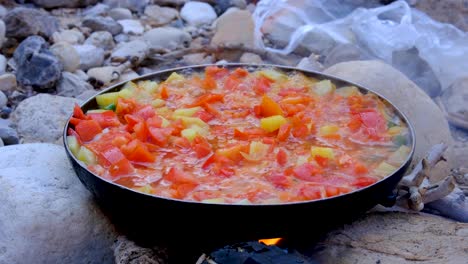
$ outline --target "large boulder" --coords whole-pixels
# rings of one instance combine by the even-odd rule
[[[80,103],[78,99],[46,94],[39,94],[22,101],[17,107],[11,117],[15,125],[22,143],[41,142],[47,142],[54,143],[61,139],[63,131],[66,121],[71,114],[75,103]]]
[[[446,153],[447,162],[443,162],[431,171],[431,181],[437,181],[442,179],[450,173],[451,163],[451,156],[453,140],[449,128],[447,121],[438,107],[426,93],[400,72],[391,66],[379,61],[353,61],[336,64],[323,72],[361,85],[370,89],[384,96],[408,117],[415,130],[416,138],[416,148],[413,163],[422,158],[433,145],[444,142],[450,146]]]
[[[81,263],[85,264],[113,263],[112,251],[111,247],[114,240],[117,236],[113,226],[97,205],[92,196],[84,187],[78,179],[67,158],[64,147],[50,144],[24,144],[20,145],[2,147],[0,153],[0,202],[0,263]]]

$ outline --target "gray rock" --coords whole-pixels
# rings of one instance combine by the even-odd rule
[[[75,45],[74,47],[78,53],[80,58],[80,69],[85,70],[89,69],[89,68],[101,66],[104,62],[104,50],[95,46],[86,44],[82,45]]]
[[[106,50],[114,48],[115,45],[112,34],[106,31],[98,31],[94,32],[88,37],[84,43],[84,44],[96,46],[97,47]]]
[[[468,77],[462,78],[456,81],[448,88],[444,91],[441,97],[443,103],[448,112],[453,113],[468,113]]]
[[[4,22],[2,21],[4,20],[0,20],[0,49],[3,45],[4,42],[5,44],[6,39],[5,34],[6,36],[6,26]]]
[[[188,46],[191,40],[191,36],[186,32],[182,30],[170,27],[162,27],[160,28],[155,28],[146,32],[143,36],[143,39],[147,42],[151,49],[153,49],[156,51],[161,51],[174,50],[180,47],[184,46]]]
[[[73,45],[74,44],[79,44],[83,43],[84,39],[84,35],[80,31],[72,29],[73,30],[64,30],[59,32],[55,32],[52,36],[53,42],[55,43],[62,42],[66,42]]]
[[[150,0],[106,0],[103,2],[113,8],[118,7],[127,8],[133,11],[139,12],[143,12],[143,11],[148,4],[149,4]]]
[[[91,195],[82,185],[72,168],[67,158],[63,147],[51,144],[25,144],[21,145],[3,147],[0,153],[0,187],[3,191],[0,194],[2,202],[0,206],[1,211],[0,222],[2,233],[0,237],[0,263],[80,263],[99,264],[114,263],[111,246],[117,235],[112,224],[101,211]]]
[[[343,62],[366,59],[365,58],[362,54],[362,51],[356,46],[352,44],[338,44],[333,48],[325,55],[324,66],[328,68],[329,67],[338,63]]]
[[[75,103],[80,103],[78,99],[47,94],[38,94],[21,101],[12,114],[11,118],[16,125],[17,131],[22,143],[39,142],[56,142],[62,135],[66,121],[71,114]]]
[[[115,20],[118,21],[118,20],[127,19],[132,19],[132,14],[130,10],[126,8],[122,8],[118,7],[116,8],[114,8],[109,11],[109,16]]]
[[[31,3],[32,2],[38,6],[45,8],[69,7],[82,7],[87,6],[93,4],[94,4],[99,1],[97,0],[66,0],[68,1],[62,0],[31,0]]]
[[[263,61],[261,57],[259,55],[252,53],[244,52],[246,53],[243,53],[239,60],[242,63],[248,63],[259,64],[263,63]]]
[[[87,90],[85,91],[81,94],[75,97],[77,98],[77,99],[85,101],[96,95],[99,92],[95,90]]]
[[[66,42],[58,42],[51,46],[50,50],[61,62],[65,71],[73,72],[79,68],[80,64],[80,57],[78,53],[74,47],[70,44]]]
[[[126,19],[117,21],[122,27],[122,32],[126,34],[139,35],[143,34],[144,30],[144,28],[140,21],[131,19]]]
[[[17,144],[19,143],[19,139],[17,131],[9,126],[8,125],[0,124],[0,137],[5,145],[12,145]]]
[[[439,217],[425,214],[395,213],[374,213],[367,216],[328,234],[325,240],[320,242],[321,247],[311,256],[316,262],[325,264],[336,263],[348,264],[355,263],[371,264],[382,263],[465,263],[468,256],[466,249],[468,232],[468,224],[460,223]]]
[[[153,26],[160,26],[165,25],[169,23],[177,18],[179,13],[176,9],[167,7],[161,7],[157,5],[148,5],[145,9],[144,13],[148,18],[148,24],[152,25]]]
[[[114,37],[115,42],[121,44],[119,43],[128,42],[130,38],[129,37],[128,35],[124,34],[119,34]]]
[[[74,74],[80,78],[82,80],[87,81],[88,79],[88,77],[86,73],[82,70],[78,70],[72,73]]]
[[[110,9],[111,8],[107,5],[100,3],[99,3],[95,5],[95,6],[87,8],[83,13],[83,16],[90,17],[98,16],[102,15],[106,15]]]
[[[432,170],[430,174],[432,182],[440,181],[450,173],[453,140],[451,136],[447,121],[438,107],[431,99],[428,95],[419,88],[403,74],[392,67],[380,61],[352,61],[337,64],[325,70],[324,73],[333,75],[362,85],[383,95],[407,116],[415,129],[416,139],[416,148],[413,162],[420,160],[433,145],[444,142],[450,146],[444,155],[448,161],[440,164]]]
[[[0,147],[1,147],[5,146],[3,141],[0,137]]]
[[[7,98],[5,94],[1,91],[0,92],[0,109],[4,108],[7,104],[8,99]]]
[[[8,11],[7,8],[2,5],[0,5],[0,19],[3,19],[6,15]]]
[[[198,26],[204,24],[209,24],[213,22],[217,17],[216,13],[212,6],[206,3],[198,2],[187,2],[181,10],[180,14],[183,19],[190,24]]]
[[[311,57],[303,58],[296,67],[304,70],[317,71],[322,71],[324,68],[322,64],[315,59],[313,55],[309,56]]]
[[[116,35],[122,32],[122,26],[110,17],[103,17],[97,16],[95,17],[88,17],[83,20],[82,25],[89,28],[93,31],[107,31],[113,35]]]
[[[13,74],[8,73],[0,75],[0,91],[9,92],[11,92],[16,89],[17,85],[16,76]]]
[[[5,55],[4,57],[1,53],[0,56],[0,75],[5,73],[7,65],[7,61],[5,57]]]
[[[47,89],[53,87],[61,75],[62,65],[57,57],[48,50],[48,45],[42,37],[36,36],[32,36],[25,39],[17,48],[14,53],[14,58],[17,64],[17,70],[16,75],[18,82],[25,86],[31,86],[38,90]]]
[[[111,55],[111,61],[116,62],[123,62],[129,60],[133,62],[140,62],[145,59],[149,52],[149,47],[145,41],[139,39],[124,43],[123,43],[114,50]]]
[[[215,1],[215,5],[214,7],[217,14],[222,14],[227,10],[232,7],[236,7],[240,9],[246,9],[247,5],[246,1],[244,0],[217,0]]]
[[[124,72],[123,72],[120,76],[118,80],[120,82],[128,81],[139,77],[138,73],[132,70],[128,70]]]
[[[92,90],[93,88],[90,84],[83,80],[78,76],[72,73],[68,72],[63,72],[62,77],[59,81],[56,88],[57,92],[57,95],[61,96],[70,97],[76,97],[81,94],[87,90]]]
[[[6,26],[6,36],[10,38],[17,38],[22,39],[32,35],[40,35],[49,38],[51,37],[53,33],[59,30],[59,24],[58,20],[54,17],[49,15],[45,12],[34,9],[28,8],[18,7],[8,12],[4,19]]]

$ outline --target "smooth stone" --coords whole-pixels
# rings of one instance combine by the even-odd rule
[[[186,62],[187,65],[195,65],[208,64],[213,63],[213,59],[212,56],[207,56],[207,54],[205,53],[192,53],[194,54],[190,54],[183,56],[183,61]]]
[[[8,100],[7,96],[3,93],[5,92],[0,91],[0,109],[4,108],[7,104]]]
[[[4,22],[2,21],[4,20],[0,20],[0,47],[1,49],[6,40],[6,26]]]
[[[462,78],[456,81],[446,89],[443,92],[441,96],[442,103],[443,103],[448,113],[468,113],[468,77]]]
[[[139,63],[143,61],[149,53],[149,46],[145,41],[138,39],[132,41],[123,43],[114,50],[111,55],[111,61],[116,62],[123,62],[129,60],[133,62],[137,62]]]
[[[19,145],[2,147],[0,154],[0,198],[2,202],[0,206],[0,224],[2,232],[0,239],[0,263],[54,263],[101,264],[114,263],[111,245],[118,235],[110,221],[103,213],[90,193],[79,180],[66,155],[65,149],[61,146],[50,144],[23,144]]]
[[[109,16],[115,20],[118,21],[118,20],[127,19],[132,19],[132,14],[130,10],[126,8],[122,8],[118,7],[116,8],[114,8],[109,11]]]
[[[468,253],[466,249],[468,233],[468,224],[455,222],[441,217],[426,214],[396,213],[372,213],[354,222],[328,234],[326,238],[320,242],[320,248],[310,257],[318,263],[328,264],[335,263],[347,264],[356,263],[370,264],[381,263],[465,263],[468,258]]]
[[[0,19],[3,19],[6,15],[8,13],[8,9],[2,5],[0,5]]]
[[[92,45],[85,44],[83,45],[75,45],[74,47],[78,53],[80,58],[80,69],[85,70],[89,69],[93,67],[97,67],[101,66],[104,62],[104,58],[105,54],[103,49]]]
[[[206,3],[198,2],[187,2],[181,10],[180,15],[187,23],[197,26],[205,24],[209,24],[213,22],[217,17],[216,13],[212,6]]]
[[[83,20],[82,25],[89,28],[93,31],[107,31],[113,35],[116,35],[122,32],[123,29],[122,26],[113,19],[109,17],[102,17],[98,16],[96,17],[88,17]]]
[[[242,63],[262,64],[263,62],[262,58],[258,55],[253,53],[244,52],[246,53],[243,53],[239,60]]]
[[[18,134],[22,143],[41,142],[48,142],[52,143],[57,141],[61,137],[67,120],[71,114],[75,103],[80,103],[78,99],[47,94],[38,94],[21,101],[11,116],[13,123],[15,123]]]
[[[74,47],[70,44],[66,42],[58,42],[51,46],[50,51],[60,60],[63,65],[63,69],[66,71],[72,72],[78,69],[80,65],[80,57],[78,53]]]
[[[5,146],[3,141],[0,137],[0,147],[1,147]]]
[[[324,68],[323,65],[314,58],[312,54],[310,57],[304,58],[298,63],[296,67],[304,70],[315,71],[323,71]]]
[[[214,8],[217,13],[217,14],[221,14],[225,12],[227,10],[232,7],[236,7],[240,9],[246,9],[247,5],[247,4],[246,0],[215,0],[215,4]]]
[[[131,19],[126,19],[117,21],[122,27],[122,32],[126,34],[140,35],[143,34],[144,30],[144,28],[140,21]]]
[[[45,8],[51,8],[66,7],[71,8],[82,7],[94,4],[99,1],[97,0],[30,0],[36,5]]]
[[[14,145],[19,143],[19,137],[17,131],[13,128],[8,125],[2,124],[0,124],[0,137],[5,145]]]
[[[134,71],[132,70],[127,70],[121,74],[119,79],[117,80],[120,82],[122,82],[132,80],[139,77],[140,75]]]
[[[178,17],[179,13],[176,9],[167,7],[163,7],[156,5],[148,5],[145,9],[144,13],[148,18],[148,23],[153,26],[160,26],[165,25],[176,19]]]
[[[64,42],[74,45],[72,44],[79,44],[83,43],[84,39],[85,39],[83,33],[77,30],[71,29],[73,30],[64,30],[59,32],[55,32],[52,36],[53,43]]]
[[[91,83],[95,83],[96,86],[101,86],[109,84],[119,79],[120,77],[120,71],[117,67],[111,66],[103,66],[105,67],[100,67],[92,68],[88,70],[87,75],[89,76],[89,80]]]
[[[104,0],[103,2],[113,8],[119,7],[123,8],[127,8],[131,10],[132,11],[139,12],[143,12],[144,8],[150,3],[150,0]]]
[[[28,37],[32,35],[38,35],[45,36],[49,39],[53,33],[59,30],[59,24],[58,20],[54,17],[45,12],[30,8],[18,7],[8,12],[4,19],[6,26],[6,36],[10,38],[17,38],[22,39]]]
[[[362,55],[362,51],[356,46],[352,44],[338,44],[334,47],[326,54],[324,62],[324,66],[327,68],[338,63],[343,62],[359,60],[365,59],[366,58]]]
[[[155,28],[144,33],[143,38],[148,44],[150,48],[156,51],[161,51],[174,50],[180,47],[184,46],[188,46],[191,40],[191,36],[186,32],[182,30],[176,28],[168,27],[162,27],[158,28]]]
[[[40,90],[52,88],[56,83],[60,77],[62,68],[63,66],[57,57],[48,49],[48,45],[42,37],[36,36],[30,36],[23,41],[16,49],[14,53],[14,58],[17,64],[17,68],[16,77],[18,82],[25,86],[31,86],[36,89]]]
[[[110,8],[109,6],[101,3],[99,3],[95,5],[91,7],[90,7],[83,11],[82,15],[86,17],[90,17],[97,16],[105,15],[109,12]]]
[[[1,54],[0,55],[0,75],[5,73],[7,65],[7,60],[5,56]]]
[[[92,45],[96,47],[101,48],[105,50],[113,49],[115,45],[113,37],[109,32],[105,31],[97,31],[93,33],[85,40],[84,44],[88,45]]]
[[[76,97],[84,92],[88,90],[92,90],[93,88],[89,83],[83,80],[78,76],[72,73],[68,72],[63,72],[61,78],[58,83],[56,88],[57,92],[57,95],[61,96],[70,97]]]
[[[5,73],[5,74],[0,75],[0,91],[9,92],[11,92],[16,89],[17,85],[16,76],[13,74],[9,73]]]
[[[416,145],[415,154],[413,158],[413,164],[423,158],[433,145],[443,142],[447,144],[449,148],[444,155],[447,159],[447,162],[442,162],[432,169],[430,175],[431,182],[436,182],[442,180],[450,173],[453,141],[447,121],[438,107],[424,91],[417,86],[403,74],[391,66],[380,61],[353,61],[336,64],[323,72],[361,85],[384,96],[401,111],[407,116],[415,131],[416,139]]]

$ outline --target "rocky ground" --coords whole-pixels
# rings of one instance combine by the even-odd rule
[[[390,65],[354,45],[334,44],[321,52],[303,47],[286,56],[257,48],[254,36],[256,1],[236,0],[205,0],[198,2],[179,0],[92,0],[78,1],[42,0],[22,1],[0,0],[0,199],[0,263],[159,263],[149,259],[150,250],[140,258],[128,259],[118,258],[129,248],[114,246],[114,240],[120,235],[100,210],[89,193],[78,180],[66,158],[62,143],[63,128],[75,102],[80,103],[110,85],[159,70],[178,66],[222,62],[271,63],[321,71],[356,82],[379,92],[396,104],[412,121],[416,129],[417,145],[415,161],[423,157],[432,145],[443,142],[450,146],[445,154],[447,161],[440,164],[431,172],[431,181],[436,182],[451,174],[455,177],[460,191],[450,199],[432,203],[425,208],[426,213],[374,212],[353,224],[329,234],[321,244],[322,248],[313,257],[327,263],[461,263],[468,258],[468,202],[465,198],[468,188],[468,75],[444,86],[423,62],[408,68],[404,60]],[[467,4],[463,1],[420,1],[406,1],[436,19],[453,24],[466,31]],[[369,1],[347,0],[345,5],[350,11],[359,6],[376,7],[393,1]],[[286,21],[272,21],[279,25],[275,30],[288,28]]]

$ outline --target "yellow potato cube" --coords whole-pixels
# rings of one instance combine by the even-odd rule
[[[156,108],[158,108],[164,106],[166,103],[166,101],[162,99],[154,99],[151,103],[152,106]]]
[[[334,85],[332,84],[330,80],[322,80],[324,81],[317,82],[314,87],[314,89],[315,93],[321,96],[328,95],[326,94],[331,94],[335,89]]]
[[[387,176],[392,173],[398,168],[386,162],[382,162],[376,167],[373,173],[374,173],[374,175],[382,177]]]
[[[110,92],[112,93],[108,93],[97,95],[96,97],[96,101],[100,108],[103,108],[111,104],[116,104],[117,100],[119,96],[119,92]]]
[[[260,121],[260,124],[261,128],[269,132],[272,132],[280,128],[280,126],[288,122],[287,119],[280,115],[276,115],[264,118],[263,117]]]
[[[339,127],[335,125],[326,125],[319,128],[319,133],[321,136],[325,136],[333,134],[335,134],[339,131]]]
[[[147,92],[151,94],[157,92],[158,88],[158,83],[154,81],[144,80],[146,81],[139,81],[137,85]]]
[[[338,94],[346,98],[350,96],[352,96],[360,94],[360,92],[357,87],[353,86],[347,86],[343,87],[336,89],[336,94]]]
[[[80,146],[76,137],[74,136],[67,136],[66,138],[68,147],[75,157],[77,157],[80,147]]]
[[[177,73],[173,72],[166,80],[165,82],[170,82],[175,81],[184,80],[184,77],[181,75]]]
[[[311,147],[311,153],[312,157],[314,157],[319,156],[324,158],[333,159],[335,158],[334,151],[332,148],[326,147],[317,147],[313,146],[315,147]]]
[[[97,162],[97,160],[95,154],[84,146],[81,146],[81,147],[78,152],[77,157],[78,160],[83,161],[86,165],[90,165],[98,163]]]
[[[202,109],[202,108],[198,106],[196,107],[190,108],[186,108],[176,109],[173,114],[175,116],[183,116],[190,117],[194,115],[196,113]]]
[[[286,75],[280,72],[274,70],[268,69],[267,70],[263,70],[259,72],[259,74],[271,80],[277,81],[286,79],[287,77]]]

